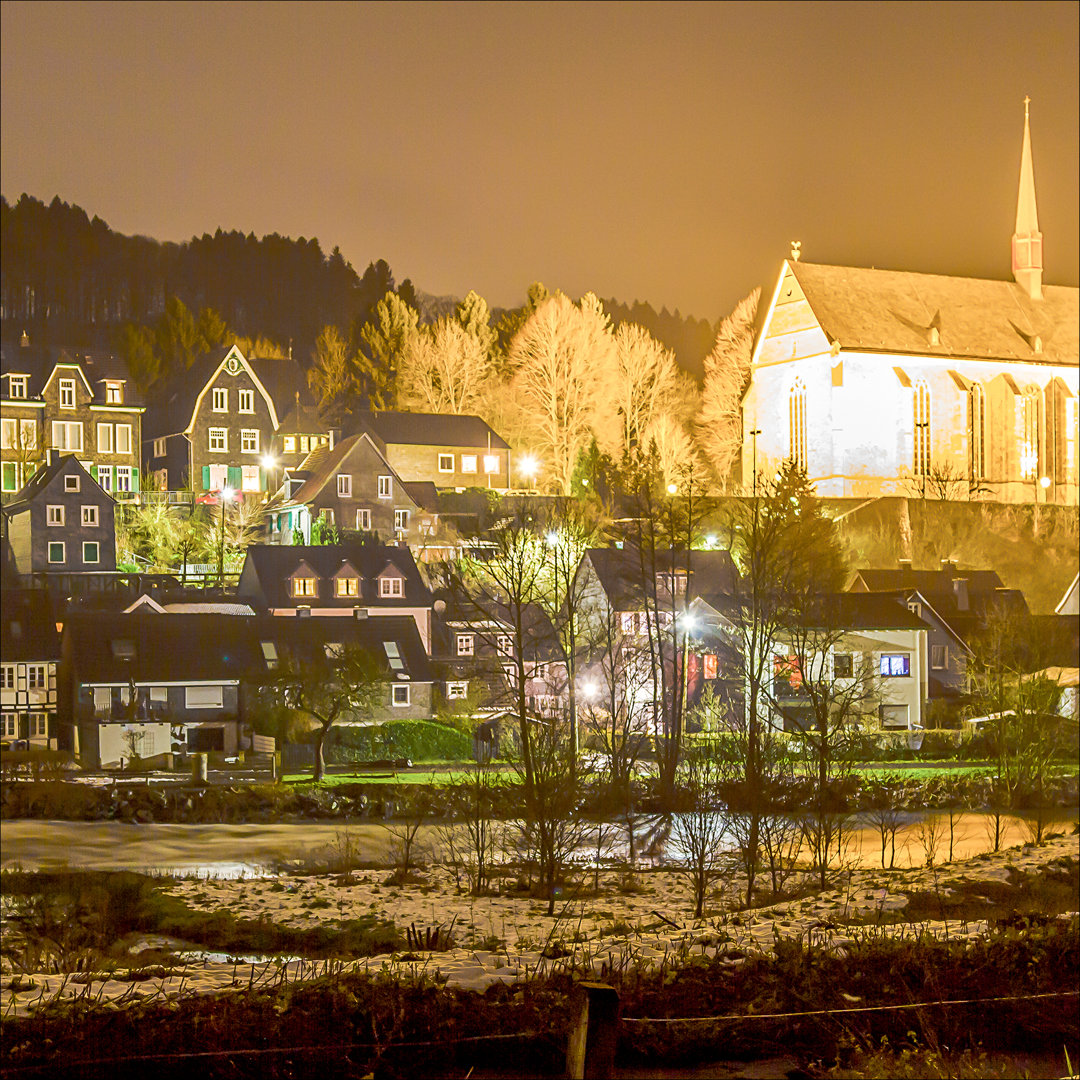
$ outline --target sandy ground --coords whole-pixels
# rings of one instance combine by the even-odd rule
[[[747,953],[771,951],[776,933],[842,949],[858,931],[847,924],[852,918],[872,923],[885,913],[903,913],[912,892],[943,895],[969,881],[1008,880],[1012,869],[1029,872],[1057,858],[1080,858],[1080,837],[1060,836],[1040,848],[1020,847],[989,854],[983,831],[979,855],[930,868],[853,869],[839,875],[832,891],[747,912],[732,912],[743,884],[734,870],[719,879],[710,892],[704,919],[693,921],[689,880],[674,870],[639,871],[634,892],[625,888],[625,871],[602,871],[597,892],[590,871],[579,893],[560,896],[554,917],[546,915],[546,904],[523,895],[468,896],[458,891],[452,869],[439,865],[426,866],[417,884],[395,885],[387,867],[320,876],[292,874],[226,878],[190,877],[167,887],[192,907],[211,911],[224,908],[239,918],[266,918],[281,924],[303,928],[372,914],[424,932],[439,926],[451,930],[455,946],[447,951],[398,954],[349,963],[188,954],[172,976],[134,980],[106,975],[69,977],[36,973],[15,978],[6,964],[2,982],[5,1016],[25,1014],[47,999],[81,996],[100,1001],[226,991],[316,977],[340,969],[434,975],[453,986],[481,991],[494,981],[510,983],[563,968],[597,979],[637,965],[649,966],[696,954],[738,963]],[[334,844],[341,828],[318,826],[116,826],[132,845],[155,842],[138,834],[147,827],[156,833],[155,855],[187,855],[203,828],[279,858],[292,855],[296,829],[305,829],[303,843],[309,855],[321,840]],[[987,932],[983,920],[898,922],[887,932],[971,938]],[[385,852],[388,837],[380,826],[360,826],[354,837],[365,853]],[[110,846],[69,848],[70,865],[97,865]],[[132,967],[138,967],[138,950],[173,944],[146,938],[132,945]],[[4,862],[14,863],[8,840],[13,825],[43,825],[23,822],[3,825]],[[162,830],[175,830],[174,847],[161,851]],[[147,865],[123,844],[127,865]],[[283,828],[294,830],[283,851]]]

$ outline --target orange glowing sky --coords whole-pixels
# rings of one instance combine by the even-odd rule
[[[1048,283],[1078,284],[1078,10],[1076,3],[731,4],[52,4],[3,3],[0,186],[10,202],[23,193],[75,202],[119,231],[178,241],[216,228],[317,237],[328,252],[336,243],[358,270],[380,257],[427,292],[462,294],[474,287],[494,305],[515,305],[535,278],[576,296],[586,290],[715,319],[749,289],[770,279],[796,237],[806,260],[1008,278],[1025,94],[1031,94],[1035,170]]]

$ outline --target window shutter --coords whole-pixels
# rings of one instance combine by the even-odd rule
[[[98,472],[96,464],[91,464],[90,469],[90,473],[93,479],[96,481],[98,480]]]
[[[208,491],[210,488],[210,471],[209,466],[202,466],[202,489]]]
[[[132,467],[131,476],[131,492],[136,493],[140,492],[139,481],[139,469],[136,467]]]
[[[227,469],[227,485],[235,490],[240,490],[242,485],[242,471],[240,466],[228,466]]]
[[[268,478],[267,471],[261,464],[259,467],[259,490],[265,493],[268,489]]]

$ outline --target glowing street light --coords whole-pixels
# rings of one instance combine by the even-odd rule
[[[520,459],[518,466],[519,471],[525,478],[529,480],[531,485],[539,471],[539,462],[533,455],[527,454]]]
[[[674,496],[676,493],[677,495],[678,487],[676,483],[672,482],[668,484],[666,489],[668,494]]]

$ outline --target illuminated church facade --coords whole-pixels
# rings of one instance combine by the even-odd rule
[[[1078,289],[1043,284],[1042,236],[1038,226],[1028,118],[1026,111],[1015,234],[1012,241],[1012,282],[803,263],[796,244],[784,263],[755,337],[749,385],[743,399],[743,479],[747,489],[787,458],[802,464],[821,496],[867,497],[900,495],[1078,505]]]

